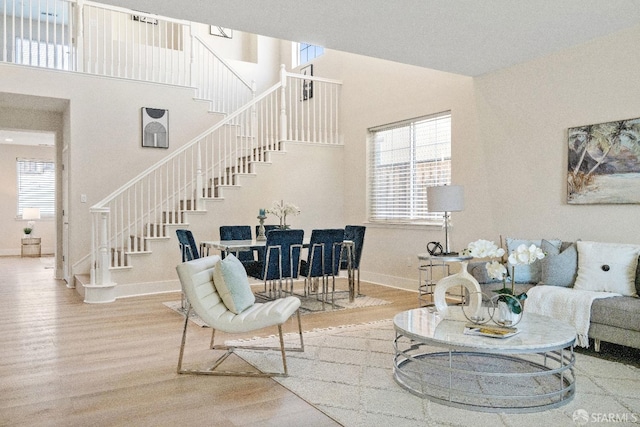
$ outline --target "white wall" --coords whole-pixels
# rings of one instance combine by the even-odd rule
[[[313,61],[315,75],[343,80],[343,131],[345,139],[345,223],[364,223],[367,227],[362,263],[362,278],[409,289],[417,289],[417,253],[426,253],[426,242],[445,239],[441,227],[427,226],[386,226],[367,223],[366,178],[366,128],[447,110],[452,110],[453,183],[465,185],[465,211],[453,214],[452,249],[461,250],[468,242],[481,238],[499,241],[500,235],[528,238],[542,237],[640,243],[640,224],[631,220],[640,210],[638,205],[571,205],[566,204],[567,128],[586,124],[640,117],[640,87],[637,83],[640,56],[632,52],[640,36],[640,27],[554,55],[474,79],[330,50],[323,56]]]
[[[640,223],[633,218],[640,213],[640,205],[568,205],[566,201],[567,185],[567,129],[576,126],[640,117],[640,86],[637,82],[640,58],[633,48],[640,38],[640,26],[632,29],[535,61],[478,78],[475,83],[481,138],[485,151],[483,161],[487,172],[488,187],[478,187],[473,179],[465,179],[470,196],[464,218],[486,216],[494,219],[487,237],[500,233],[513,236],[532,237],[540,236],[613,242],[640,243]],[[476,199],[491,198],[491,204],[480,209],[476,207]],[[465,226],[463,233],[468,239],[474,237],[473,228]]]

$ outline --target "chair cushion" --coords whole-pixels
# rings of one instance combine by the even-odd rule
[[[594,291],[612,292],[627,296],[636,296],[635,277],[640,249],[640,245],[595,242],[577,241],[578,255],[578,274],[573,288]]]
[[[543,259],[538,261],[541,265],[541,271],[540,284],[556,286],[571,287],[573,286],[577,274],[578,256],[576,245],[572,244],[561,252],[559,247],[550,243],[546,240],[542,240],[541,248],[546,255]]]
[[[214,285],[222,300],[228,309],[233,313],[237,314],[243,311],[255,303],[255,297],[251,289],[245,269],[243,265],[234,255],[230,254],[224,259],[217,262],[213,272]]]

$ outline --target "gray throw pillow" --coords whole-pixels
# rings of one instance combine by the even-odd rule
[[[578,253],[575,243],[567,247],[564,251],[560,252],[558,247],[544,240],[543,239],[541,248],[546,255],[543,259],[539,261],[541,264],[541,277],[540,284],[567,287],[572,287],[575,281],[577,275],[578,263]]]
[[[541,264],[539,260],[529,265],[516,265],[514,271],[516,283],[531,283],[536,284],[540,282],[541,278]],[[506,237],[507,251],[507,255],[510,255],[516,248],[522,244],[526,245],[528,247],[533,244],[542,249],[542,240],[537,240],[517,239]],[[559,248],[562,242],[558,239],[548,240],[546,241]],[[508,267],[509,274],[511,274],[511,263]]]

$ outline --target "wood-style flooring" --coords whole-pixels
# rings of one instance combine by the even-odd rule
[[[179,299],[178,293],[156,295],[121,299],[109,304],[85,304],[75,290],[67,288],[65,282],[53,280],[53,258],[0,257],[0,426],[276,426],[333,426],[339,424],[270,378],[209,377],[176,374],[176,366],[184,318],[167,308],[161,303]],[[302,319],[304,330],[379,320],[393,317],[397,313],[417,306],[417,293],[364,283],[360,291],[369,296],[389,300],[392,304],[377,307],[304,315]],[[190,327],[185,363],[212,361],[208,345],[211,329]],[[250,365],[233,355],[226,363],[228,368],[250,369]],[[267,336],[278,332],[272,327],[249,336]],[[296,323],[290,320],[284,329],[288,332],[295,331]],[[223,333],[217,339],[225,339]]]

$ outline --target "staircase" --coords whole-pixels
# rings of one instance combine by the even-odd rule
[[[115,300],[115,284],[111,279],[111,271],[136,268],[132,259],[134,255],[149,254],[149,240],[169,238],[177,227],[187,227],[187,214],[206,212],[206,201],[222,199],[222,189],[237,186],[240,176],[254,174],[254,165],[268,161],[270,153],[282,151],[285,141],[300,141],[321,144],[340,144],[337,107],[339,103],[340,82],[289,73],[281,66],[281,81],[249,102],[157,164],[143,172],[131,181],[91,208],[93,216],[90,284],[85,285],[85,302],[106,302]],[[299,102],[304,80],[312,80],[318,94],[312,101]]]
[[[222,201],[223,189],[237,187],[241,176],[255,174],[256,164],[267,162],[272,154],[283,150],[285,141],[309,142],[316,144],[341,144],[338,125],[341,82],[287,72],[281,65],[280,81],[259,96],[255,95],[255,84],[246,81],[198,35],[199,24],[106,5],[86,0],[54,0],[36,3],[28,8],[19,0],[6,0],[0,14],[4,29],[0,34],[0,61],[26,66],[51,68],[114,78],[138,80],[194,88],[194,99],[208,101],[211,111],[224,114],[225,118],[91,207],[92,221],[90,254],[73,264],[72,275],[84,286],[86,302],[107,302],[115,300],[116,292],[111,273],[116,272],[120,276],[155,260],[154,240],[169,239],[176,227],[187,226],[188,215],[205,214],[208,201]],[[303,90],[313,86],[313,97]]]

